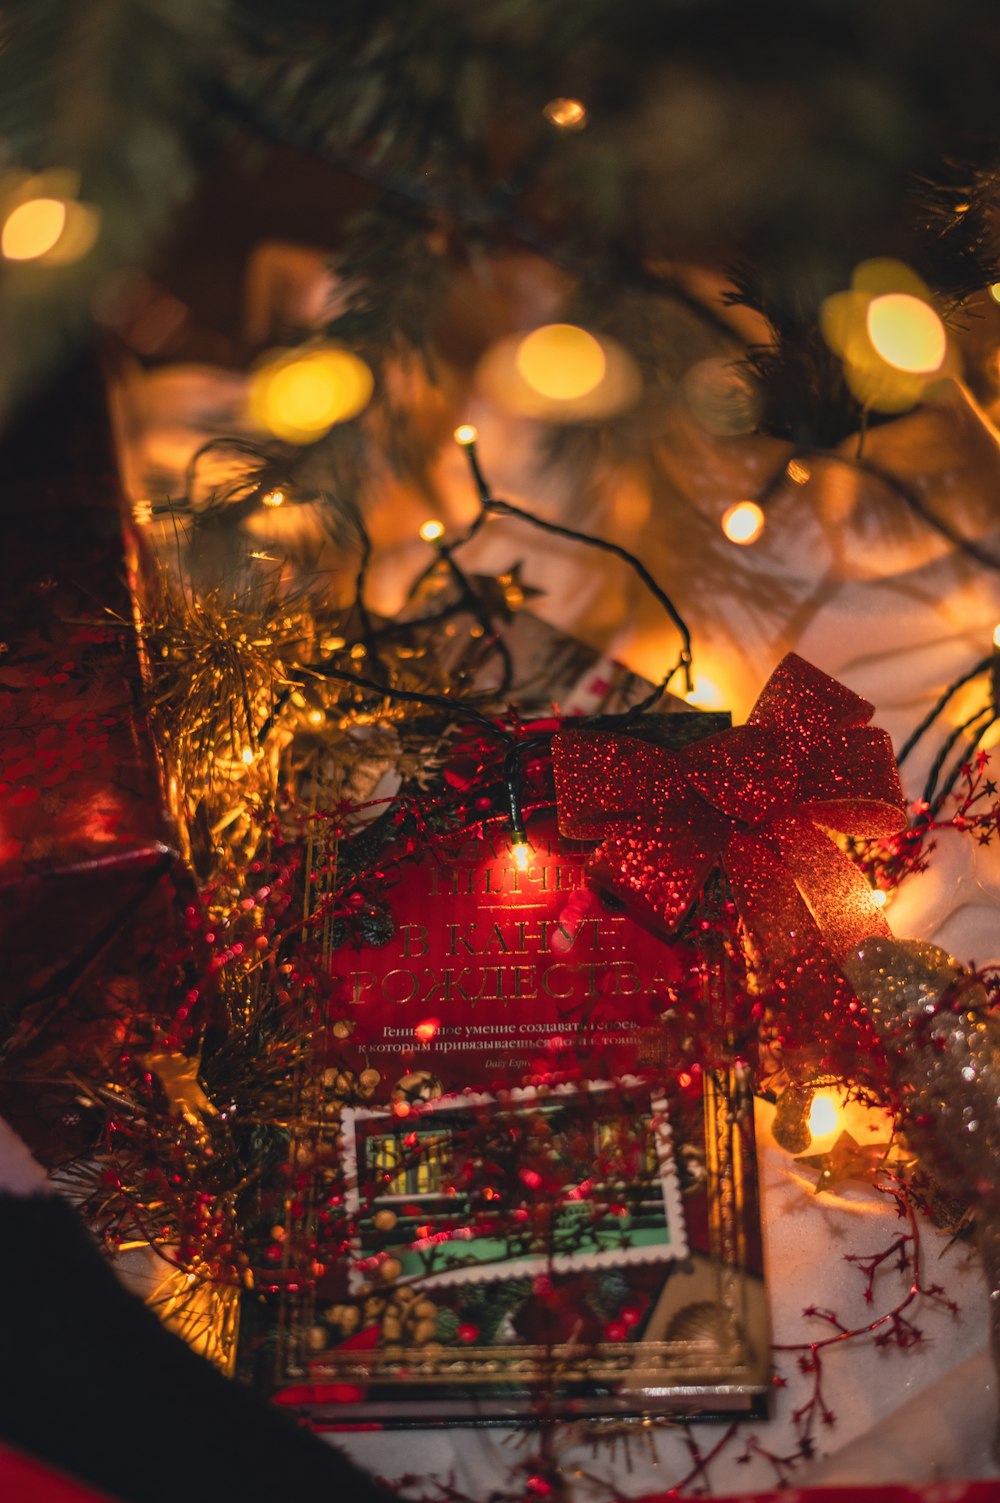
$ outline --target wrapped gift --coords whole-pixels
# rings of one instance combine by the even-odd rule
[[[21,1121],[34,1090],[25,1084],[19,1103],[17,1080],[63,1073],[65,1050],[91,1041],[96,1049],[126,1036],[130,1016],[152,1005],[166,978],[165,948],[176,901],[177,863],[174,840],[161,801],[156,757],[140,712],[141,667],[130,593],[137,557],[123,514],[100,375],[95,364],[83,363],[29,412],[3,442],[0,461],[10,518],[0,565],[0,948],[6,985],[0,1018],[9,1059],[2,1106]],[[73,1017],[72,1030],[54,1017],[62,1010]]]

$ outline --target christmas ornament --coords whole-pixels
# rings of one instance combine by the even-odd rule
[[[819,1171],[815,1193],[831,1191],[848,1181],[854,1180],[871,1182],[885,1161],[891,1142],[862,1145],[848,1131],[842,1131],[832,1148],[823,1153],[797,1157],[796,1162],[805,1167]]]
[[[977,1240],[991,1294],[991,1341],[995,1363],[1000,1366],[1000,1035],[1000,1021],[991,1014],[983,983],[941,948],[919,941],[872,937],[843,965],[885,1046],[892,1086],[901,1106],[901,1125],[909,1141],[950,1187],[957,1188],[977,1205]],[[1000,1433],[993,1448],[1000,1453]]]

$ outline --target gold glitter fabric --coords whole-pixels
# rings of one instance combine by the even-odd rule
[[[843,965],[884,1046],[889,1070],[889,1084],[902,1115],[902,1128],[923,1160],[936,1165],[954,1191],[980,1204],[985,1200],[1000,1212],[1000,1021],[990,1014],[985,990],[977,978],[941,948],[919,941],[879,937],[866,940]]]
[[[792,653],[779,664],[745,724],[673,752],[622,732],[563,728],[553,743],[560,828],[567,837],[600,841],[589,863],[592,875],[669,931],[679,924],[715,866],[724,870],[738,907],[770,969],[794,968],[819,951],[836,956],[849,952],[867,936],[889,932],[867,881],[824,831],[869,838],[891,834],[905,823],[905,805],[889,737],[869,724],[874,708],[846,687]]]
[[[949,1193],[965,1198],[975,1209],[977,1242],[990,1294],[990,1338],[994,1365],[1000,1372],[1000,1021],[990,1013],[984,986],[944,950],[925,942],[880,937],[866,941],[843,965],[885,1046],[891,1088],[906,1138]],[[993,1440],[994,1455],[1000,1460],[1000,1426]]]

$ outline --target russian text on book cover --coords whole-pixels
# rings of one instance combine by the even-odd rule
[[[454,1421],[554,1413],[731,1412],[755,1407],[766,1389],[767,1345],[750,1112],[730,1079],[683,1070],[667,1056],[661,1019],[686,959],[585,886],[585,848],[559,838],[554,815],[533,818],[525,849],[500,833],[430,845],[401,864],[391,897],[394,931],[386,944],[334,951],[337,982],[315,1127],[298,1152],[315,1171],[297,1209],[306,1222],[332,1196],[347,1215],[343,1257],[312,1289],[286,1297],[279,1342],[280,1397],[325,1423]]]

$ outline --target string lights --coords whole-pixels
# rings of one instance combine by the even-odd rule
[[[578,99],[569,97],[559,97],[548,101],[543,112],[546,119],[560,130],[571,131],[581,130],[587,125],[588,115],[585,105]]]
[[[762,534],[765,524],[764,510],[756,502],[745,500],[733,504],[724,511],[721,524],[723,532],[729,541],[745,546],[755,543]]]

